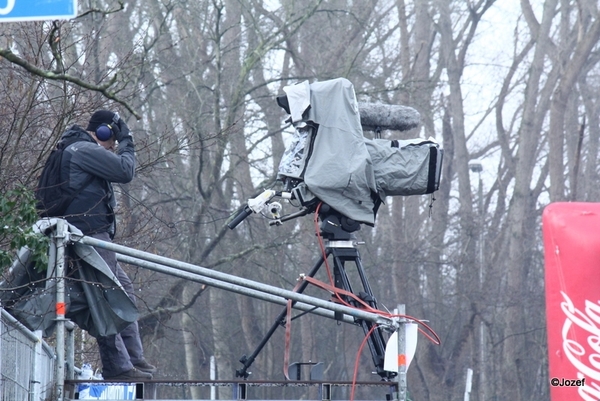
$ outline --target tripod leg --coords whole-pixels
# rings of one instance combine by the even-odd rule
[[[357,268],[364,291],[364,292],[358,295],[373,308],[377,308],[376,300],[373,294],[363,269],[358,252],[356,249],[337,251],[332,251],[334,261],[335,285],[338,287],[354,293],[345,268],[345,261],[353,261]],[[384,364],[386,341],[381,328],[377,327],[372,332],[367,341],[377,373],[384,379],[389,379],[394,377],[394,373],[383,370]],[[363,328],[365,335],[369,333],[374,326],[373,322],[361,320],[359,322]],[[350,304],[356,307],[360,306],[355,300],[347,299]]]
[[[373,331],[372,336],[371,336],[374,343],[374,347],[378,356],[379,363],[376,364],[377,368],[377,373],[383,378],[393,378],[397,373],[383,370],[385,355],[385,349],[387,342],[380,327]],[[357,251],[357,257],[355,262],[364,290],[368,295],[367,299],[364,300],[372,307],[376,309],[377,307],[377,302],[374,296],[367,278],[364,271],[360,257]],[[369,330],[373,327],[373,322],[366,322]]]
[[[243,365],[241,369],[236,370],[236,377],[248,378],[249,374],[247,371],[267,343],[279,326],[285,325],[285,318],[288,310],[285,307],[278,316],[257,347],[250,356],[243,355],[239,361]],[[307,275],[310,277],[314,277],[323,263],[325,258],[321,257]],[[297,290],[298,293],[302,293],[308,285],[308,282],[304,281],[300,285]]]

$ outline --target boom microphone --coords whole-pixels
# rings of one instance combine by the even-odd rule
[[[390,130],[405,131],[417,127],[420,122],[420,114],[413,108],[405,106],[395,105],[388,105],[381,103],[376,103],[358,102],[358,105],[362,128],[367,131]]]

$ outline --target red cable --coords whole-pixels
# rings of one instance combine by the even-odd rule
[[[434,344],[438,345],[442,342],[439,337],[431,327],[421,320],[411,316],[403,314],[393,314],[376,309],[372,307],[354,294],[348,291],[327,284],[311,277],[305,277],[301,278],[303,279],[319,288],[323,289],[335,295],[337,299],[339,299],[342,304],[348,307],[358,309],[364,309],[369,312],[388,318],[404,318],[415,322],[424,328],[424,330],[419,327],[419,331]],[[342,296],[346,296],[355,300],[365,308],[358,308],[346,302],[342,298]]]
[[[423,321],[408,315],[395,315],[373,308],[357,297],[353,294],[348,292],[346,295],[354,299],[362,305],[369,311],[388,318],[405,318],[414,321],[424,328],[424,330],[419,327],[419,331],[428,339],[436,345],[441,345],[441,340],[435,331]],[[317,205],[313,221],[314,221],[316,234],[323,257],[331,287],[333,291],[329,290],[340,303],[351,308],[355,308],[356,307],[345,301],[342,297],[343,290],[336,287],[335,286],[330,267],[328,262],[327,255],[322,236],[321,235],[318,223],[319,211],[322,205],[322,202]],[[311,281],[319,282],[316,279],[305,277],[308,281],[314,283]],[[324,282],[323,285],[327,285]]]
[[[348,291],[339,288],[335,286],[322,236],[319,229],[318,220],[319,212],[322,202],[317,205],[313,221],[315,226],[316,235],[318,240],[330,285],[308,276],[303,276],[300,280],[305,280],[310,283],[329,292],[342,304],[351,308],[361,309],[350,304],[343,299],[342,295],[349,297],[353,299],[363,306],[365,310],[389,318],[403,318],[415,322],[426,329],[417,328],[423,335],[433,343],[437,345],[441,345],[441,339],[431,327],[421,320],[408,315],[400,314],[393,314],[376,309],[372,307],[354,294]],[[288,370],[291,336],[291,317],[292,301],[288,299],[286,322],[284,361],[284,375],[289,381]],[[359,358],[363,348],[371,334],[378,325],[374,325],[365,336],[359,348],[358,354],[356,359],[350,401],[354,400],[355,385],[357,375]],[[299,282],[293,291],[301,284]]]
[[[321,251],[324,262],[326,269],[327,275],[331,284],[332,284],[333,286],[334,282],[329,265],[326,251],[319,227],[318,223],[319,211],[322,205],[321,201],[317,206],[315,213],[314,221],[316,234]]]
[[[320,202],[317,207],[315,213],[314,221],[316,234],[326,269],[327,275],[329,279],[330,284],[335,287],[334,281],[328,261],[328,259],[322,236],[319,228],[318,221],[320,207],[322,206],[322,202]],[[332,292],[336,299],[337,298],[339,302],[345,305],[349,306],[341,297],[337,292]]]
[[[353,375],[352,384],[351,388],[350,401],[354,401],[357,377],[359,364],[360,356],[364,347],[367,342],[368,339],[374,330],[379,325],[373,325],[373,326],[365,336],[361,344],[357,353]]]

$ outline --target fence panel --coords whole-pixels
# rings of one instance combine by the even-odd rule
[[[0,309],[0,392],[3,400],[18,400],[43,401],[52,399],[55,357],[54,351],[41,339],[17,321],[3,309]]]

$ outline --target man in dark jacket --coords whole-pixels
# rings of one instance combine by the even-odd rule
[[[61,171],[62,178],[68,175],[71,188],[75,190],[82,188],[65,212],[65,219],[78,228],[86,235],[105,241],[111,241],[115,234],[116,228],[114,211],[116,204],[112,183],[128,183],[133,179],[136,163],[133,138],[125,122],[115,113],[105,110],[100,110],[93,113],[85,130],[75,125],[64,133],[61,140],[79,139],[64,149]],[[155,368],[145,360],[137,322],[134,322],[117,335],[98,337],[97,341],[103,366],[103,379],[129,380],[151,379]],[[135,302],[134,288],[130,279],[118,263],[114,252],[95,248],[118,279],[129,296]],[[118,146],[115,154],[117,141]]]

